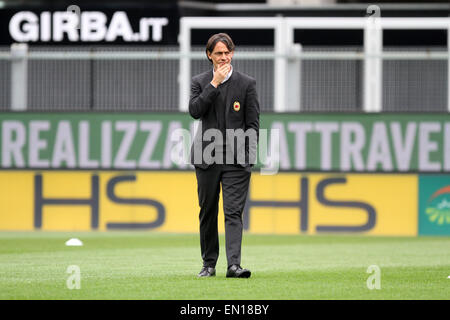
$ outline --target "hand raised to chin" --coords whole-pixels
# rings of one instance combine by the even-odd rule
[[[216,87],[221,84],[228,74],[231,69],[231,65],[227,63],[223,63],[225,64],[220,65],[214,73],[214,76],[211,82],[211,84],[215,86]]]

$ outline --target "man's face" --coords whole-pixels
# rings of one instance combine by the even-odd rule
[[[219,41],[220,42],[217,42],[212,52],[208,52],[208,56],[212,61],[215,71],[220,66],[224,64],[230,64],[233,56],[234,51],[230,51],[227,47],[223,42]]]

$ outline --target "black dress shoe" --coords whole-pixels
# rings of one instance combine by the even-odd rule
[[[216,273],[215,268],[211,267],[203,267],[199,274],[198,273],[198,277],[211,277],[216,275]]]
[[[242,269],[241,266],[237,265],[233,265],[229,267],[226,276],[228,278],[248,278],[252,275],[251,274],[250,270],[246,269]]]

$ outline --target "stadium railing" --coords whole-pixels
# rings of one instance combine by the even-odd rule
[[[237,69],[250,74],[256,78],[263,111],[288,112],[308,111],[331,112],[427,111],[446,112],[450,111],[450,47],[382,47],[382,29],[446,29],[450,43],[450,18],[274,18],[181,18],[180,47],[41,47],[15,44],[8,48],[0,48],[0,110],[103,111],[186,111],[191,76],[211,67],[205,57],[204,48],[191,46],[189,33],[196,28],[211,28],[219,22],[239,28],[274,28],[275,42],[274,47],[238,47],[233,62]],[[364,30],[364,46],[343,47],[309,47],[294,43],[293,32],[299,28],[351,28]]]

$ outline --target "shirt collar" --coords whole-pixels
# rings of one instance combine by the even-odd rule
[[[229,80],[229,79],[231,76],[233,72],[233,68],[231,64],[230,67],[231,65],[231,68],[229,72],[226,77],[221,83],[222,84],[228,80]],[[213,69],[213,77],[215,72],[214,69],[213,67]]]

